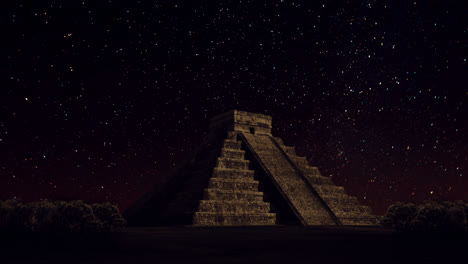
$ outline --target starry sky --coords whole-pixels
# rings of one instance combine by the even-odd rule
[[[326,176],[381,215],[389,205],[397,201],[450,200],[468,200],[467,101],[468,14],[461,1],[398,0],[330,1],[247,0],[231,1],[188,1],[59,0],[27,1],[17,0],[6,3],[7,23],[3,36],[0,106],[0,199],[20,199],[27,201],[46,199],[81,199],[89,202],[108,201],[116,203],[124,210],[198,146],[206,138],[210,118],[231,108],[273,115],[273,134],[293,146]]]

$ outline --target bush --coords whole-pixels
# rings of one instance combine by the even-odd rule
[[[14,200],[8,200],[6,201],[0,201],[0,232],[33,232],[46,233],[53,232],[58,233],[67,232],[78,233],[103,232],[116,231],[127,224],[120,214],[117,207],[109,203],[88,205],[82,201],[72,201],[68,202],[60,201],[45,201],[29,203],[24,203]]]
[[[410,229],[414,231],[424,232],[440,230],[443,227],[445,218],[446,218],[447,212],[446,208],[440,204],[432,202],[427,202],[422,204],[417,207],[417,213],[410,224],[411,224]]]
[[[92,204],[92,208],[95,215],[102,224],[102,228],[106,231],[114,231],[120,229],[126,225],[126,221],[119,212],[118,207],[110,203],[107,202],[102,204]]]
[[[446,216],[444,220],[444,224],[445,228],[451,230],[453,229],[454,231],[459,230],[467,230],[468,232],[468,215],[466,211],[465,213],[465,206],[468,210],[468,204],[464,204],[463,202],[459,201],[452,203],[443,203],[446,208]]]
[[[41,202],[31,204],[33,205],[34,214],[32,214],[30,226],[30,231],[43,232],[50,232],[54,231],[59,230],[60,215],[57,209],[57,206],[53,203],[41,201]]]
[[[417,205],[410,203],[397,203],[389,207],[386,214],[381,220],[381,224],[386,227],[390,227],[403,232],[461,232],[468,231],[467,224],[467,215],[468,204],[458,201],[456,202],[445,202],[441,203],[431,202],[425,202],[419,205]]]
[[[0,203],[0,230],[10,230],[15,232],[18,231],[25,231],[31,227],[31,220],[33,215],[33,211],[32,207],[24,204],[15,200],[8,200]]]
[[[411,203],[407,203],[407,204],[399,202],[389,207],[386,214],[381,220],[381,224],[386,227],[390,227],[394,228],[398,230],[404,230],[408,229],[410,225],[416,214],[417,210],[416,205]]]

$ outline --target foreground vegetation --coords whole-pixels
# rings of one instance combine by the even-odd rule
[[[23,203],[16,200],[7,200],[5,201],[0,201],[0,233],[16,233],[20,232],[25,233],[29,232],[48,233],[67,233],[65,232],[80,233],[109,232],[118,230],[126,225],[126,221],[119,212],[118,207],[110,203],[91,204],[87,204],[82,201],[44,201],[27,203]]]
[[[0,201],[0,233],[92,233],[117,231],[126,226],[126,222],[115,205],[107,202],[103,203],[87,204],[80,200],[76,201],[45,201],[26,203],[15,200]],[[445,232],[468,233],[468,204],[461,201],[436,203],[431,201],[417,205],[412,203],[397,203],[389,207],[386,214],[382,218],[381,222],[382,226],[395,229],[402,232]]]
[[[418,205],[411,203],[398,203],[389,207],[387,212],[382,219],[381,222],[382,226],[393,228],[399,231],[406,232],[468,232],[468,204],[461,201],[451,202],[445,202],[439,203],[430,201]]]

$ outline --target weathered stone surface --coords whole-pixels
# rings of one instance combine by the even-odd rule
[[[226,226],[233,225],[275,225],[276,218],[276,214],[272,213],[253,214],[241,213],[224,213],[218,212],[214,213],[200,212],[195,212],[193,219],[193,225],[221,226],[220,225]]]
[[[294,147],[286,146],[282,140],[271,135],[272,118],[266,115],[234,110],[212,118],[207,142],[171,177],[167,178],[162,185],[140,199],[128,213],[131,220],[146,217],[148,224],[152,221],[170,224],[186,224],[216,226],[227,225],[274,225],[280,220],[288,221],[289,215],[294,218],[292,222],[298,222],[304,225],[376,225],[378,220],[369,207],[361,205],[356,197],[347,195],[343,187],[335,186],[331,178],[322,176],[318,168],[309,165],[306,158],[297,156]]]
[[[308,182],[314,186],[315,185],[329,185],[333,184],[332,180],[330,178],[319,175],[307,174],[305,174],[305,177]]]
[[[245,155],[245,151],[241,150],[222,149],[220,158],[235,159],[239,159],[243,160]]]
[[[217,166],[218,168],[237,169],[248,170],[249,168],[250,161],[246,160],[231,159],[223,158],[218,158],[217,162]]]
[[[369,207],[365,207],[360,204],[356,197],[347,195],[343,187],[337,186],[334,185],[330,178],[321,176],[320,172],[318,168],[309,166],[307,160],[288,153],[288,157],[295,163],[297,167],[304,175],[308,182],[309,182],[336,217],[340,220],[341,224],[348,225],[374,225],[378,223],[378,218],[374,215]],[[279,145],[286,151],[288,147]]]
[[[259,187],[259,183],[260,182],[251,180],[247,181],[232,180],[215,178],[211,178],[209,182],[209,183],[208,187],[214,189],[235,190],[237,190],[258,191]]]
[[[193,215],[192,225],[208,225],[212,226],[223,225],[271,225],[276,223],[276,214],[270,213],[271,208],[269,203],[264,202],[264,193],[259,191],[259,182],[254,180],[255,174],[254,170],[249,170],[250,165],[250,161],[244,159],[245,155],[245,151],[240,149],[242,142],[237,140],[237,134],[232,133],[228,133],[228,139],[225,139],[214,169],[207,188],[203,191],[203,199],[199,201],[198,209]]]
[[[317,185],[313,187],[317,190],[317,191],[319,194],[340,193],[345,194],[344,188],[342,186],[338,186],[329,184],[327,185],[323,184],[321,185]]]
[[[284,149],[288,155],[295,156],[296,154],[295,149],[294,147],[284,146]]]
[[[254,178],[255,172],[251,170],[239,169],[218,168],[213,169],[213,177],[219,178],[230,179],[237,179],[241,180],[252,179]]]
[[[222,129],[229,131],[243,131],[249,133],[254,132],[252,133],[260,134],[271,135],[271,126],[272,128],[271,120],[272,120],[271,116],[255,113],[251,113],[237,110],[233,110],[215,117],[211,121],[210,130]]]
[[[304,225],[319,224],[325,224],[332,225],[337,223],[327,208],[316,206],[321,203],[320,199],[313,191],[305,180],[284,156],[278,146],[273,142],[271,137],[266,135],[254,135],[242,133],[242,137],[246,140],[246,144],[256,155],[254,156],[271,179],[288,203],[293,209],[297,216]],[[318,208],[313,211],[308,209],[312,207]],[[317,218],[317,214],[322,217]]]
[[[241,142],[230,140],[225,140],[224,145],[225,146],[223,146],[225,150],[240,150],[241,148]]]
[[[269,212],[271,208],[269,203],[261,201],[236,200],[233,201],[228,200],[201,200],[199,207],[199,212],[217,212],[240,213],[262,213]]]
[[[212,189],[205,189],[204,192],[203,199],[206,200],[236,200],[259,201],[263,201],[263,194],[262,192],[254,191],[234,190]]]

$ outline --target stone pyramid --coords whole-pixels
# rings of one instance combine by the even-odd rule
[[[138,226],[173,225],[225,226],[238,225],[264,225],[287,224],[310,225],[377,225],[378,219],[369,207],[361,205],[356,197],[347,195],[343,187],[334,185],[330,178],[322,176],[317,167],[309,166],[306,158],[297,156],[293,147],[285,146],[282,140],[271,135],[272,117],[266,115],[233,110],[212,118],[208,138],[190,158],[160,183],[155,186],[124,213],[129,225]]]

